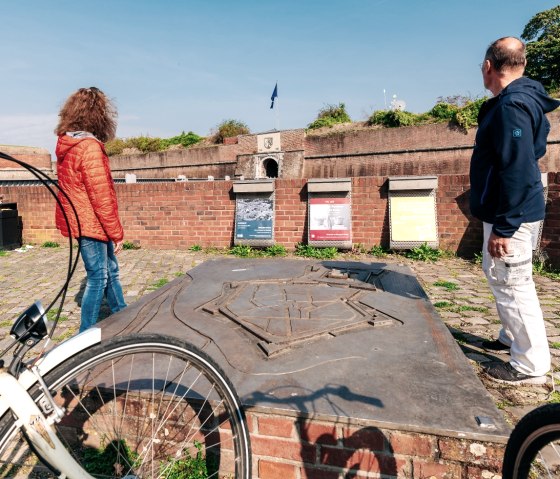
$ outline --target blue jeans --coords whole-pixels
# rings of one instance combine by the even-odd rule
[[[104,296],[106,296],[111,312],[115,313],[125,308],[126,305],[119,277],[119,269],[117,259],[114,253],[114,245],[112,241],[106,242],[82,236],[79,240],[82,257],[87,274],[87,284],[83,295],[81,307],[81,322],[79,331],[81,332],[96,324],[99,314],[101,304]]]

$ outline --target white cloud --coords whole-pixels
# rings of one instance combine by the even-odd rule
[[[56,138],[53,131],[57,123],[58,118],[57,114],[36,114],[34,115],[14,115],[0,116],[0,144],[37,147],[41,147],[53,152],[56,144]]]

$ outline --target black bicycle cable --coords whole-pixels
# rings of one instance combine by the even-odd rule
[[[71,208],[77,223],[78,237],[81,237],[81,228],[78,214],[76,209],[66,192],[51,178],[45,173],[32,165],[4,153],[0,152],[0,158],[14,162],[27,170],[40,181],[42,185],[46,187],[57,203],[61,211],[69,233],[68,239],[69,243],[69,255],[66,279],[61,289],[45,310],[42,316],[45,316],[60,299],[60,306],[52,322],[52,326],[47,339],[51,340],[59,320],[66,297],[69,284],[77,266],[81,249],[79,241],[75,259],[73,259],[73,239],[69,219],[60,199],[51,185],[54,185],[67,201]],[[17,339],[13,341],[0,353],[1,358],[18,343]],[[24,333],[24,334],[30,331],[34,327],[33,323]],[[47,341],[44,347],[46,347],[49,341]]]

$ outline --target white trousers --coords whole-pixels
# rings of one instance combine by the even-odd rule
[[[510,347],[511,358],[510,363],[519,372],[533,376],[545,375],[551,368],[550,353],[543,317],[532,276],[532,250],[533,238],[538,232],[539,222],[534,223],[523,223],[510,240],[510,254],[499,259],[491,257],[487,250],[488,240],[492,230],[492,224],[484,223],[483,263],[482,265],[495,299],[498,313],[502,326],[498,340]]]

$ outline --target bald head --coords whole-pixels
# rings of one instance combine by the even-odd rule
[[[514,37],[504,37],[497,40],[490,45],[486,51],[485,60],[489,60],[496,71],[500,73],[503,73],[507,71],[519,73],[523,73],[526,64],[525,45],[522,41]]]

